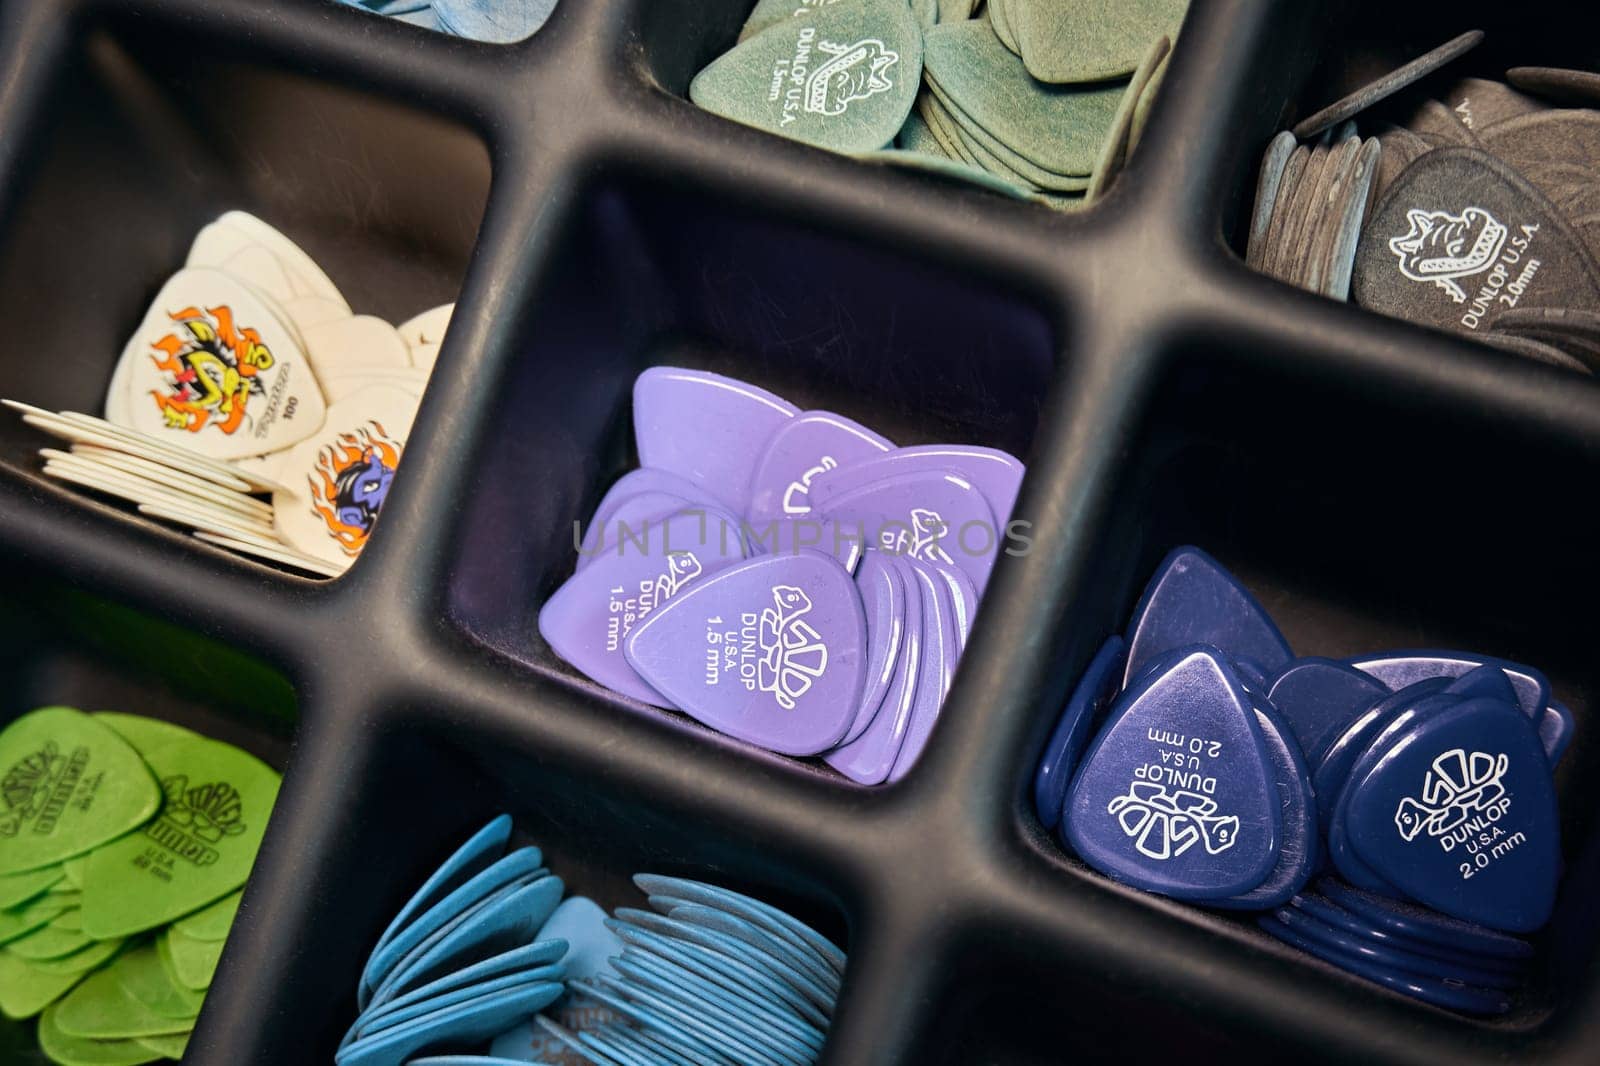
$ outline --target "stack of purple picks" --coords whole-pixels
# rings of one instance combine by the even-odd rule
[[[708,372],[657,366],[637,378],[632,399],[639,465],[605,493],[580,541],[575,572],[547,602],[538,617],[541,635],[561,658],[609,690],[657,707],[678,710],[727,735],[791,756],[817,756],[862,785],[897,780],[915,763],[935,725],[993,565],[1001,552],[1026,550],[1025,523],[1009,521],[1025,469],[1011,454],[970,444],[898,446],[870,429],[826,410],[804,411],[759,387]]]

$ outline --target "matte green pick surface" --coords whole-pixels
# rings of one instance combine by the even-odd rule
[[[56,959],[71,955],[95,943],[95,939],[79,931],[69,931],[55,928],[52,923],[5,945],[5,952],[30,962]]]
[[[1061,175],[1088,177],[1101,145],[1114,119],[1124,90],[1121,84],[1064,87],[1044,84],[1032,78],[1017,57],[1008,52],[985,22],[970,21],[938,26],[927,34],[925,63],[929,80],[976,124],[1032,163]]]
[[[922,65],[922,29],[906,0],[845,0],[780,21],[745,41],[701,71],[690,85],[690,99],[701,107],[735,121],[835,151],[854,153],[876,150],[890,143],[905,121],[916,96]]]
[[[980,145],[987,154],[998,160],[1002,175],[1049,190],[1059,192],[1079,192],[1086,188],[1090,179],[1088,175],[1062,175],[1041,167],[1000,141],[963,111],[958,104],[937,83],[929,81],[924,97],[931,95],[938,103],[943,114],[951,123],[964,143]]]
[[[169,929],[159,940],[157,946],[168,966],[183,986],[197,991],[209,988],[226,941],[205,941],[195,940]]]
[[[7,944],[42,928],[68,909],[66,905],[52,900],[46,895],[19,908],[0,913],[0,944]]]
[[[66,875],[63,868],[58,865],[0,877],[0,909],[9,909],[30,901],[64,880]]]
[[[126,936],[173,921],[234,891],[244,883],[255,857],[278,790],[280,776],[253,757],[226,744],[203,739],[177,741],[145,754],[151,768],[159,775],[166,798],[158,816],[140,831],[97,850],[89,859],[83,898],[83,930],[98,938]]]
[[[226,939],[236,916],[243,894],[240,890],[174,923],[174,928],[182,934],[193,939],[207,941],[221,941]]]
[[[118,957],[109,969],[125,992],[155,1013],[164,1017],[192,1022],[197,1017],[204,999],[204,993],[184,987],[167,968],[161,959],[153,942],[148,942]]]
[[[65,1066],[133,1066],[158,1060],[163,1056],[133,1040],[98,1041],[72,1036],[62,1031],[56,1021],[60,1005],[56,1004],[46,1009],[39,1020],[38,1037],[41,1047],[52,1060]]]
[[[1006,15],[1028,71],[1038,80],[1056,84],[1093,82],[1127,75],[1136,69],[1152,41],[1162,36],[1176,39],[1189,0],[1008,0]]]
[[[193,1026],[193,1019],[182,1020],[164,1017],[138,1001],[124,989],[110,967],[92,972],[55,1006],[55,1025],[64,1035],[97,1040],[130,1039],[139,1036],[163,1035],[189,1031]]]
[[[0,777],[4,777],[5,809],[0,815],[0,875],[51,866],[128,833],[149,818],[160,804],[160,789],[137,752],[115,731],[84,713],[65,707],[46,707],[23,716],[0,732]]]
[[[805,11],[839,3],[843,0],[758,0],[741,30],[737,41],[741,43],[776,24]]]
[[[156,719],[121,712],[99,711],[90,713],[92,718],[110,727],[126,740],[141,754],[176,741],[196,738],[200,735],[179,725]]]
[[[1114,120],[1101,147],[1086,195],[1092,201],[1103,195],[1125,164],[1129,154],[1135,113],[1148,85],[1167,58],[1170,48],[1170,40],[1164,35],[1155,40],[1133,74],[1121,100]]]
[[[83,978],[83,973],[55,974],[42,971],[26,961],[9,954],[0,952],[0,1013],[13,1020],[30,1017],[38,1013],[65,994]]]
[[[167,1058],[175,1060],[181,1060],[185,1054],[191,1034],[178,1034],[180,1035],[141,1037],[136,1039],[136,1043]]]
[[[70,974],[82,974],[102,964],[116,954],[127,941],[120,939],[96,941],[77,952],[56,959],[33,961],[29,963],[32,969],[41,973],[63,976]]]

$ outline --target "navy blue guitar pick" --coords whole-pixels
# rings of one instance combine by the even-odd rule
[[[1118,690],[1122,672],[1125,644],[1120,636],[1112,635],[1101,648],[1089,665],[1065,706],[1036,772],[1034,787],[1034,802],[1039,818],[1046,828],[1053,829],[1058,824],[1070,780],[1086,740]]]
[[[1287,726],[1270,707],[1257,700],[1255,707],[1257,718],[1273,767],[1280,798],[1280,819],[1282,827],[1282,841],[1276,867],[1257,888],[1241,896],[1210,901],[1210,905],[1221,908],[1263,910],[1283,905],[1304,887],[1320,861],[1319,830],[1316,814],[1316,804],[1309,773]]]
[[[1388,931],[1437,946],[1465,951],[1482,956],[1491,956],[1513,962],[1526,962],[1533,954],[1532,945],[1525,940],[1470,922],[1451,917],[1408,902],[1375,895],[1345,885],[1332,878],[1324,878],[1317,883],[1316,890],[1332,902]]]
[[[1324,826],[1330,824],[1336,802],[1351,768],[1390,719],[1408,705],[1425,696],[1432,695],[1446,687],[1449,682],[1443,678],[1429,678],[1399,690],[1377,702],[1343,730],[1323,753],[1314,773],[1314,785],[1318,798],[1319,816]]]
[[[1498,955],[1460,950],[1395,932],[1352,911],[1313,891],[1308,891],[1297,896],[1290,902],[1294,908],[1374,945],[1482,969],[1508,977],[1519,977],[1525,970],[1525,959],[1509,959]]]
[[[1391,691],[1382,682],[1348,665],[1321,658],[1302,658],[1295,661],[1273,681],[1268,692],[1268,699],[1287,723],[1307,760],[1316,765],[1330,742],[1364,711]]]
[[[1560,867],[1558,811],[1549,767],[1535,730],[1525,715],[1497,699],[1468,700],[1394,737],[1361,780],[1351,780],[1345,824],[1351,845],[1375,872],[1419,902],[1450,915],[1508,932],[1529,932],[1545,924],[1553,907]]]
[[[1273,762],[1267,751],[1252,701],[1223,652],[1204,647],[1179,650],[1118,699],[1068,793],[1061,828],[1066,841],[1084,860],[1117,880],[1176,898],[1207,900],[1240,895],[1260,886],[1276,864],[1280,847],[1280,803]]]
[[[1194,546],[1178,548],[1166,557],[1146,588],[1128,629],[1129,656],[1123,680],[1126,688],[1154,658],[1178,648],[1198,644],[1214,646],[1232,660],[1247,660],[1269,675],[1277,672],[1293,658],[1286,640],[1254,597],[1212,557]]]
[[[1360,957],[1373,965],[1445,981],[1494,989],[1510,989],[1518,983],[1518,975],[1504,970],[1483,968],[1467,963],[1451,961],[1369,941],[1346,930],[1329,924],[1297,908],[1290,906],[1279,909],[1274,916],[1306,937],[1338,950]]]

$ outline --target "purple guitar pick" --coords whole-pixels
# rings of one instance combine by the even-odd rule
[[[981,595],[996,556],[996,530],[985,498],[971,483],[952,473],[919,472],[893,475],[863,483],[815,504],[822,518],[861,530],[868,545],[910,558],[959,567],[968,574]],[[837,472],[848,477],[862,466]]]
[[[1034,786],[1034,803],[1041,821],[1048,830],[1059,823],[1067,790],[1085,741],[1120,688],[1125,644],[1120,636],[1112,635],[1096,654],[1066,703],[1036,771]]]
[[[868,551],[854,579],[861,596],[867,623],[868,648],[865,687],[853,721],[840,743],[845,746],[861,735],[875,718],[894,677],[899,660],[906,622],[906,592],[900,571],[880,552]]]
[[[881,556],[901,578],[905,609],[902,644],[891,682],[873,719],[858,736],[825,755],[824,761],[854,781],[867,785],[881,784],[887,779],[905,739],[914,712],[923,646],[923,613],[920,583],[902,558]]]
[[[970,577],[960,567],[948,567],[923,561],[922,565],[932,570],[945,584],[950,592],[956,641],[955,650],[957,657],[963,651],[972,627],[981,597]]]
[[[957,657],[954,612],[948,586],[936,576],[931,567],[908,556],[900,560],[918,583],[923,605],[923,641],[921,666],[912,716],[906,737],[889,775],[890,782],[899,780],[914,766],[926,744],[941,713],[951,682]]]
[[[854,575],[867,546],[864,542],[865,533],[859,528],[811,517],[802,518],[773,520],[760,525],[746,522],[744,526],[746,541],[752,555],[766,554],[793,555],[803,551],[814,551],[830,555]]]
[[[1256,599],[1212,557],[1194,546],[1185,546],[1172,551],[1158,568],[1144,592],[1128,630],[1129,651],[1123,684],[1131,685],[1150,661],[1176,648],[1197,644],[1215,646],[1232,659],[1247,659],[1271,676],[1293,659],[1288,643]]]
[[[745,514],[745,496],[755,465],[771,436],[800,412],[795,406],[756,386],[708,372],[669,367],[654,367],[641,374],[634,384],[633,399],[636,441],[641,466],[663,469],[691,481],[737,515]]]
[[[619,693],[659,706],[670,706],[655,689],[643,681],[625,661],[625,640],[638,624],[691,585],[744,558],[737,534],[704,515],[687,513],[674,516],[644,529],[641,540],[623,539],[562,585],[539,613],[539,629],[542,637],[561,658],[595,681]]]
[[[1270,707],[1258,702],[1255,707],[1257,722],[1271,761],[1280,799],[1281,844],[1276,865],[1263,882],[1250,892],[1235,897],[1207,901],[1210,906],[1226,909],[1263,910],[1283,906],[1302,889],[1318,866],[1320,853],[1316,805],[1308,770],[1287,725]]]
[[[1532,723],[1518,710],[1496,699],[1470,699],[1399,734],[1377,755],[1364,779],[1351,781],[1346,826],[1352,847],[1379,875],[1428,907],[1467,921],[1510,932],[1530,932],[1544,926],[1553,908],[1560,868],[1559,817],[1549,766]]]
[[[1245,894],[1263,883],[1277,863],[1281,843],[1280,796],[1253,704],[1225,656],[1216,649],[1194,648],[1171,652],[1170,661],[1118,698],[1108,722],[1088,752],[1064,804],[1062,831],[1074,851],[1091,865],[1119,881],[1174,898],[1208,900]]]
[[[1026,468],[1019,460],[1004,451],[972,445],[924,445],[897,449],[883,456],[850,468],[854,473],[851,478],[844,478],[842,470],[819,475],[813,482],[813,507],[823,507],[829,498],[866,482],[895,474],[941,472],[952,472],[973,484],[983,495],[991,512],[1002,525],[1010,519]]]
[[[581,548],[578,554],[577,569],[581,570],[610,547],[614,548],[623,537],[634,538],[646,527],[674,514],[696,507],[706,509],[706,505],[664,492],[645,491],[628,497],[610,508],[608,516],[604,520],[596,519],[585,532]],[[716,514],[724,514],[720,507],[715,507]]]
[[[663,493],[685,499],[696,505],[722,506],[715,497],[688,480],[670,472],[648,467],[643,467],[629,471],[611,486],[595,509],[590,523],[595,528],[607,526],[616,509],[632,497],[648,492]],[[588,543],[595,538],[586,531],[583,542]]]
[[[747,492],[748,502],[745,514],[751,525],[757,526],[773,520],[791,519],[812,513],[809,495],[811,480],[829,471],[869,460],[893,449],[892,442],[851,420],[828,411],[806,411],[775,431],[756,465]]]
[[[836,746],[852,722],[864,688],[867,636],[862,602],[850,575],[830,556],[807,552],[792,556],[766,555],[729,567],[674,600],[636,628],[626,642],[626,661],[648,682],[688,714],[717,730],[785,755],[811,755]]]
[[[1315,766],[1329,743],[1364,711],[1389,693],[1389,689],[1380,681],[1346,664],[1319,658],[1297,659],[1272,682],[1267,697],[1289,726],[1305,758]]]

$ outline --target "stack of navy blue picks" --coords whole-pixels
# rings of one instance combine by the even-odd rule
[[[1561,866],[1554,770],[1571,738],[1574,717],[1552,697],[1549,681],[1532,667],[1457,651],[1387,651],[1343,661],[1297,657],[1262,606],[1231,574],[1198,548],[1183,547],[1170,554],[1147,586],[1125,637],[1114,636],[1101,648],[1070,698],[1036,772],[1034,797],[1039,816],[1069,850],[1114,879],[1153,892],[1218,908],[1259,911],[1266,931],[1344,970],[1437,1006],[1477,1014],[1505,1013],[1533,950],[1522,935],[1541,929],[1553,910]]]
[[[450,35],[491,43],[511,43],[523,40],[539,30],[552,12],[558,0],[338,0],[344,4]]]

